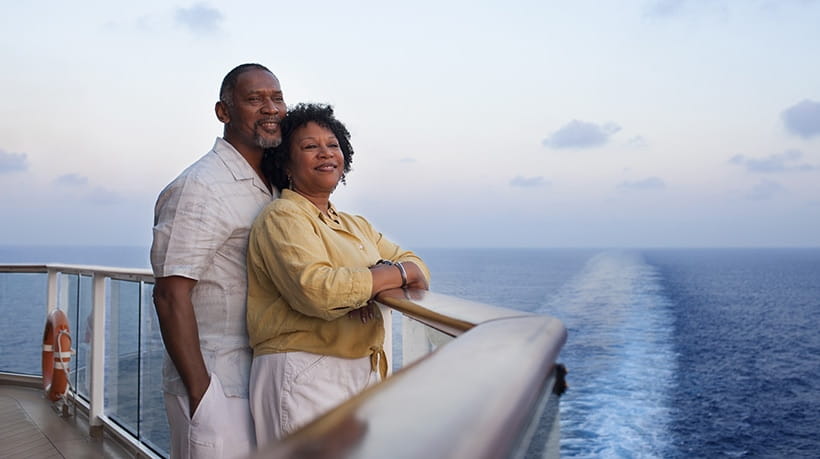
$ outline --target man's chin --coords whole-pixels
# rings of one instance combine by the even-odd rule
[[[275,138],[268,138],[260,136],[256,136],[255,141],[258,146],[264,149],[278,147],[281,143],[281,137]]]

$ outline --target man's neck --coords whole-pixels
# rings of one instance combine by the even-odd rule
[[[262,160],[264,151],[261,147],[248,145],[240,145],[231,141],[229,137],[223,137],[224,140],[233,146],[236,150],[248,163],[257,174],[270,192],[271,188],[269,181],[262,170]]]

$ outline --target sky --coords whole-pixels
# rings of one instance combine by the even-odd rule
[[[355,154],[352,171],[330,199],[342,211],[363,215],[390,238],[408,248],[457,247],[820,247],[820,0],[431,1],[265,2],[246,1],[170,2],[0,1],[0,245],[150,245],[154,201],[164,185],[210,149],[222,130],[213,110],[222,77],[237,64],[258,61],[278,76],[288,103],[329,102],[351,132]]]

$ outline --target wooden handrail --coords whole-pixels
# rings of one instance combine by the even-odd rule
[[[523,316],[533,316],[532,313],[497,307],[429,291],[414,289],[393,289],[381,293],[376,297],[377,301],[429,326],[452,336],[457,336],[464,332],[481,323],[496,319]]]

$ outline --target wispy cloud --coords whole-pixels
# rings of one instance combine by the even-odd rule
[[[765,200],[770,199],[785,191],[784,187],[777,182],[769,180],[763,180],[752,187],[748,194],[747,192],[746,198],[752,200]]]
[[[543,140],[542,144],[547,147],[558,149],[565,148],[589,148],[599,146],[605,144],[611,136],[620,131],[621,127],[613,123],[608,123],[601,125],[589,122],[576,120],[572,120]]]
[[[724,19],[729,15],[727,0],[713,0],[706,2],[699,0],[651,0],[645,4],[644,11],[645,16],[650,17],[664,18],[675,17],[690,14],[694,14],[701,15],[706,14]]]
[[[509,184],[514,187],[528,188],[539,187],[549,185],[549,182],[545,180],[543,176],[525,177],[521,176],[517,176],[510,180]]]
[[[87,193],[85,197],[88,202],[99,205],[114,205],[125,201],[125,198],[119,193],[100,187],[96,187]]]
[[[73,187],[78,186],[84,186],[88,184],[88,178],[74,173],[70,173],[57,177],[53,182],[58,185],[71,186]]]
[[[635,136],[626,141],[628,147],[639,149],[642,149],[648,147],[648,143],[643,136]]]
[[[764,173],[771,173],[795,171],[808,171],[815,170],[819,167],[806,163],[798,163],[804,154],[800,150],[788,150],[780,154],[775,154],[762,158],[751,158],[740,154],[732,157],[729,161],[729,163],[745,167],[749,172]]]
[[[59,176],[53,182],[55,192],[74,200],[83,201],[95,205],[111,205],[121,203],[127,199],[122,194],[109,189],[94,185],[89,181],[88,177],[74,173],[70,173]]]
[[[662,16],[660,17],[672,16],[681,12],[688,0],[655,0],[647,3],[645,10],[647,15],[652,16]]]
[[[223,13],[216,9],[211,7],[204,3],[198,3],[188,8],[177,8],[175,15],[175,19],[177,23],[186,27],[196,34],[211,34],[219,30],[220,24],[224,17]]]
[[[404,157],[399,160],[400,163],[415,163],[418,161],[414,158],[408,157]]]
[[[24,171],[28,169],[27,155],[24,153],[11,153],[4,150],[0,149],[0,174]]]
[[[625,181],[618,185],[618,189],[631,190],[657,190],[666,188],[666,184],[662,179],[653,176],[641,180],[633,181]]]
[[[803,138],[808,138],[820,134],[820,103],[806,99],[784,110],[781,115],[787,130]]]

